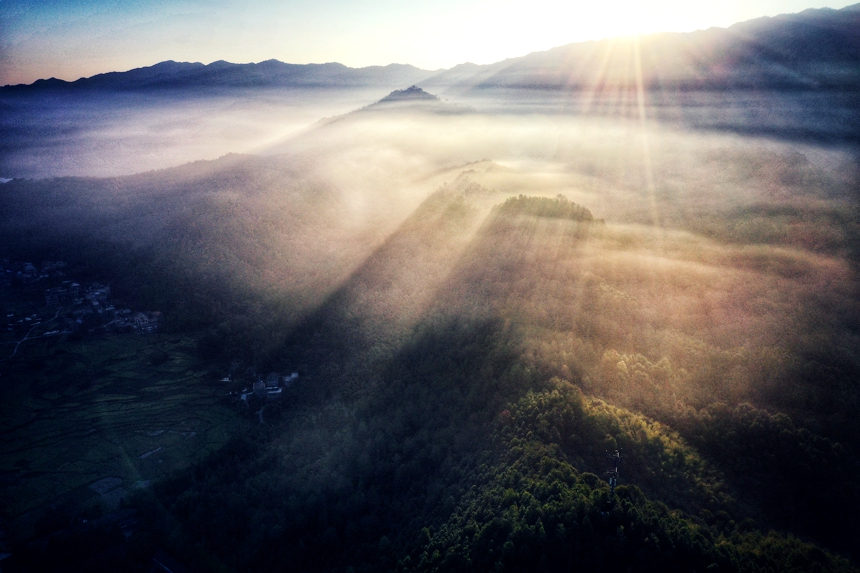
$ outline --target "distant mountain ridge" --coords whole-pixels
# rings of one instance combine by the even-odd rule
[[[638,76],[644,89],[701,90],[748,89],[860,89],[860,3],[840,9],[810,9],[799,13],[754,19],[731,26],[685,33],[662,33],[575,43],[487,65],[464,63],[445,70],[430,71],[404,64],[351,68],[339,63],[309,64],[289,64],[273,59],[258,63],[236,64],[220,60],[209,64],[168,61],[123,72],[110,72],[70,82],[54,78],[36,81],[32,84],[0,87],[0,96],[66,90],[142,91],[195,89],[200,90],[315,87],[393,87],[418,84],[437,93],[459,93],[482,88],[519,88],[580,90],[635,89]]]
[[[25,92],[64,89],[84,90],[93,89],[120,91],[139,91],[195,88],[268,88],[291,87],[351,87],[413,84],[436,73],[405,64],[393,64],[360,68],[351,68],[339,63],[309,64],[290,64],[272,59],[259,63],[237,64],[221,60],[209,64],[167,61],[147,67],[133,69],[125,72],[109,72],[70,82],[54,78],[40,80],[28,85],[22,84],[0,88],[7,92]]]
[[[487,65],[461,64],[422,82],[423,87],[437,91],[446,89],[460,92],[484,88],[522,88],[584,90],[623,89],[636,90],[638,75],[645,89],[713,90],[734,89],[816,89],[841,88],[860,89],[860,3],[840,9],[809,9],[800,13],[760,18],[736,24],[727,28],[714,28],[687,33],[662,33],[571,44]]]

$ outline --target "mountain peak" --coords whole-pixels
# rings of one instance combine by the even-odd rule
[[[425,91],[417,86],[413,85],[404,90],[394,90],[387,96],[376,103],[400,102],[409,101],[440,101],[438,97]]]

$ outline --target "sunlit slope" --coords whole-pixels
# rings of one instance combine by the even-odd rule
[[[851,223],[823,230],[839,238],[828,244],[798,240],[815,231],[814,221],[781,226],[783,211],[758,216],[755,223],[775,231],[766,244],[730,233],[710,239],[687,231],[600,222],[569,216],[568,201],[552,197],[511,199],[487,212],[486,200],[504,194],[487,193],[481,202],[471,202],[467,194],[447,192],[427,201],[391,240],[392,246],[378,251],[312,321],[291,338],[285,356],[322,375],[319,383],[331,390],[369,396],[380,380],[405,375],[419,385],[428,376],[449,380],[466,403],[487,413],[504,409],[506,401],[554,376],[573,381],[585,392],[669,423],[702,449],[729,475],[747,510],[777,526],[847,549],[851,544],[841,528],[831,527],[828,515],[844,504],[856,506],[850,467],[857,467],[853,413],[857,406],[855,336],[855,279],[851,254]],[[847,481],[809,493],[816,467]],[[386,375],[377,368],[392,356],[405,365]],[[725,229],[738,222],[715,208],[710,220],[720,218]],[[645,461],[637,480],[647,484],[653,471]],[[770,464],[760,467],[760,449],[769,451]],[[494,177],[493,170],[469,174],[477,179]],[[721,432],[740,437],[721,443]],[[396,249],[397,245],[422,245],[421,249]],[[797,501],[789,506],[778,502],[781,496]],[[787,411],[801,427],[783,415],[772,414]]]
[[[490,215],[442,289],[437,304],[438,312],[452,317],[507,320],[523,328],[528,351],[544,374],[581,377],[585,386],[611,394],[614,400],[652,410],[674,409],[676,402],[700,406],[719,400],[733,402],[755,400],[801,410],[814,409],[828,417],[840,411],[847,423],[853,392],[849,388],[840,399],[816,398],[818,390],[794,378],[802,356],[813,360],[821,338],[849,341],[853,335],[853,272],[848,259],[787,247],[716,242],[684,231],[657,230],[643,226],[585,223],[559,218],[496,210]],[[662,374],[646,382],[618,364],[637,355],[648,358]],[[827,400],[815,409],[815,400]]]
[[[327,300],[346,281],[355,320],[375,323],[369,332],[403,329],[418,319],[432,296],[463,317],[484,311],[534,330],[528,340],[562,344],[547,374],[588,373],[586,382],[610,392],[616,371],[596,366],[615,355],[646,358],[652,365],[668,359],[667,383],[680,402],[702,406],[714,400],[759,400],[805,417],[809,411],[839,413],[820,430],[839,433],[853,404],[854,388],[840,381],[855,368],[857,226],[852,195],[856,174],[850,155],[841,151],[719,136],[706,137],[619,120],[396,112],[358,113],[324,125],[285,145],[290,154],[268,158],[235,157],[119,179],[64,179],[13,182],[3,185],[5,249],[73,257],[94,248],[91,264],[111,271],[121,290],[163,310],[180,324],[225,324],[210,345],[251,361],[247,344],[233,332],[270,320],[281,326],[263,328],[270,351],[289,333],[289,325]],[[583,232],[578,223],[555,218],[495,213],[472,238],[470,229],[487,215],[487,201],[451,234],[428,211],[414,211],[428,193],[463,174],[498,192],[499,197],[521,193],[553,197],[560,192],[608,222]],[[642,388],[626,389],[613,399],[626,399],[665,408],[666,397],[650,398]],[[492,167],[451,168],[482,157],[494,157]],[[420,248],[404,246],[422,236]],[[388,314],[389,323],[367,319]]]
[[[857,367],[853,270],[847,260],[784,248],[717,243],[682,232],[655,231],[651,228],[593,224],[498,210],[489,216],[442,291],[431,320],[499,325],[507,351],[517,356],[515,372],[521,382],[537,383],[554,375],[573,381],[586,392],[669,422],[712,454],[737,483],[746,502],[782,526],[847,548],[851,545],[842,528],[829,526],[829,515],[845,503],[857,506],[856,482],[845,468],[858,466],[854,448],[858,438],[852,419],[857,406]],[[845,480],[822,496],[804,497],[814,475],[813,466]],[[745,402],[773,411],[787,412],[815,433],[796,429],[789,418],[775,418],[749,407],[730,407]],[[779,505],[775,490],[796,501],[796,505]],[[770,463],[760,467],[760,449],[770,451]],[[737,437],[721,442],[721,431]],[[731,405],[709,409],[716,401]]]
[[[537,566],[546,571],[590,570],[665,571],[713,570],[740,571],[760,568],[784,571],[853,571],[849,563],[815,546],[773,531],[764,534],[753,529],[752,520],[736,523],[740,516],[721,496],[722,483],[702,471],[701,458],[668,430],[646,419],[595,400],[588,400],[565,382],[556,382],[552,388],[525,396],[501,416],[494,438],[503,447],[492,462],[481,466],[469,477],[474,484],[445,524],[426,535],[424,547],[412,554],[407,562],[422,571],[531,571]],[[602,446],[611,449],[621,446],[626,455],[619,466],[632,485],[620,485],[613,499],[605,482],[596,474],[582,471],[583,455],[593,457],[598,474],[607,464],[596,451]],[[711,496],[706,509],[684,513],[663,493],[655,496],[644,494],[655,485],[685,496],[696,492]]]

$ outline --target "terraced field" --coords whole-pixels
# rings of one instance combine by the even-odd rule
[[[0,509],[3,518],[14,522],[39,513],[39,509],[66,504],[81,506],[93,503],[114,507],[129,491],[196,461],[221,446],[240,423],[233,409],[221,402],[225,390],[193,356],[193,340],[179,336],[122,334],[105,334],[74,340],[64,336],[29,341],[15,359],[0,363]]]

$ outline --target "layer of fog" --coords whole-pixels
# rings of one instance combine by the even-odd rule
[[[588,117],[556,114],[410,113],[373,110],[354,113],[265,150],[269,154],[282,153],[316,157],[318,162],[331,163],[324,169],[330,178],[341,178],[341,187],[368,190],[388,182],[425,181],[439,186],[452,176],[447,169],[488,158],[503,167],[486,174],[481,183],[506,193],[536,193],[551,196],[561,192],[608,221],[645,223],[660,226],[684,226],[701,221],[701,216],[751,205],[785,203],[800,207],[828,200],[846,207],[855,199],[852,183],[857,175],[853,148],[828,147],[761,137],[752,137],[718,131],[691,130],[636,117]]]
[[[857,159],[853,149],[715,131],[685,129],[634,116],[602,117],[533,113],[463,114],[441,108],[442,113],[368,110],[339,119],[270,149],[275,158],[314,157],[317,166],[354,207],[378,195],[400,197],[400,207],[388,226],[410,212],[434,221],[432,212],[416,206],[434,188],[464,199],[474,211],[445,234],[406,220],[350,274],[336,298],[334,325],[354,324],[368,345],[360,358],[398,345],[413,326],[450,320],[509,320],[523,329],[525,358],[536,370],[585,380],[589,390],[652,413],[679,403],[700,406],[714,400],[772,405],[792,412],[820,399],[799,376],[824,367],[824,349],[848,363],[856,360],[857,338],[851,318],[858,311],[855,244],[860,234],[856,220]],[[608,222],[580,241],[579,232],[558,222],[523,219],[501,234],[490,206],[516,194],[569,197]],[[666,370],[672,383],[661,389],[645,377],[635,386],[607,370],[607,360]],[[847,420],[847,394],[825,405],[840,422]],[[475,197],[464,191],[471,183],[485,191]]]
[[[286,326],[265,326],[269,341],[258,345],[274,357],[287,330],[322,308],[335,318],[325,337],[351,323],[383,358],[395,351],[412,329],[441,313],[467,316],[477,310],[520,323],[528,344],[555,349],[531,353],[538,365],[556,364],[554,373],[591,379],[594,391],[610,393],[612,376],[600,370],[604,355],[658,364],[664,357],[673,363],[674,394],[687,403],[703,404],[710,398],[737,400],[763,398],[756,385],[768,385],[770,400],[799,367],[814,370],[820,348],[835,348],[848,363],[855,361],[856,335],[847,317],[856,316],[857,173],[855,148],[775,135],[782,115],[775,110],[770,131],[693,128],[681,121],[667,121],[651,106],[608,107],[599,113],[565,113],[553,99],[481,110],[481,101],[440,102],[435,108],[373,107],[317,123],[315,115],[358,107],[354,93],[318,99],[314,107],[222,99],[158,107],[153,100],[130,116],[119,103],[110,114],[94,103],[85,113],[104,119],[90,131],[54,130],[43,140],[33,133],[33,147],[45,150],[45,171],[65,164],[92,175],[100,160],[108,172],[121,173],[149,160],[150,167],[198,153],[244,149],[258,154],[102,182],[55,182],[77,200],[90,195],[73,217],[61,210],[35,228],[67,226],[118,244],[134,239],[155,249],[191,281],[206,280],[214,291],[241,290],[241,305],[253,309],[258,298],[284,313]],[[495,234],[491,207],[516,194],[568,197],[607,222],[605,230],[580,245],[555,224],[522,221],[511,235]],[[461,194],[470,208],[450,232],[439,233],[448,211],[433,212],[426,202],[441,188],[451,203]],[[811,107],[808,123],[836,127],[829,111]],[[744,106],[733,109],[713,105],[742,124]],[[792,390],[794,406],[810,399],[803,388]],[[774,95],[770,105],[777,111],[787,96]],[[691,107],[704,118],[710,117],[709,107]],[[483,192],[466,194],[472,183]],[[23,146],[19,160],[33,153]],[[364,95],[363,105],[380,97]]]
[[[220,95],[197,96],[193,93],[156,92],[145,94],[115,92],[80,94],[72,91],[59,95],[7,96],[0,103],[0,178],[37,178],[57,176],[85,176],[108,177],[178,166],[191,161],[214,159],[228,153],[252,153],[272,142],[284,139],[326,117],[342,114],[363,106],[377,98],[377,90],[361,89],[328,90],[291,88],[280,90],[229,90]]]
[[[0,178],[35,178],[55,176],[117,176],[177,166],[191,161],[213,159],[228,153],[261,153],[313,129],[319,120],[348,113],[375,102],[386,95],[373,89],[294,89],[230,91],[214,96],[168,93],[145,95],[125,93],[46,95],[4,96],[0,118]],[[639,121],[642,116],[661,125],[697,134],[719,132],[804,144],[857,147],[859,131],[856,94],[836,92],[648,92],[641,103],[634,90],[600,93],[498,88],[482,90],[439,92],[445,102],[473,110],[485,124],[507,116],[521,116],[538,125],[547,125],[572,118],[599,119],[614,129],[620,119]]]
[[[677,128],[726,132],[818,144],[858,145],[860,97],[852,90],[727,90],[723,91],[655,90],[638,94],[634,88],[625,89],[573,90],[488,87],[463,91],[453,88],[440,92],[443,97],[489,114],[532,114],[638,118],[643,115]]]

